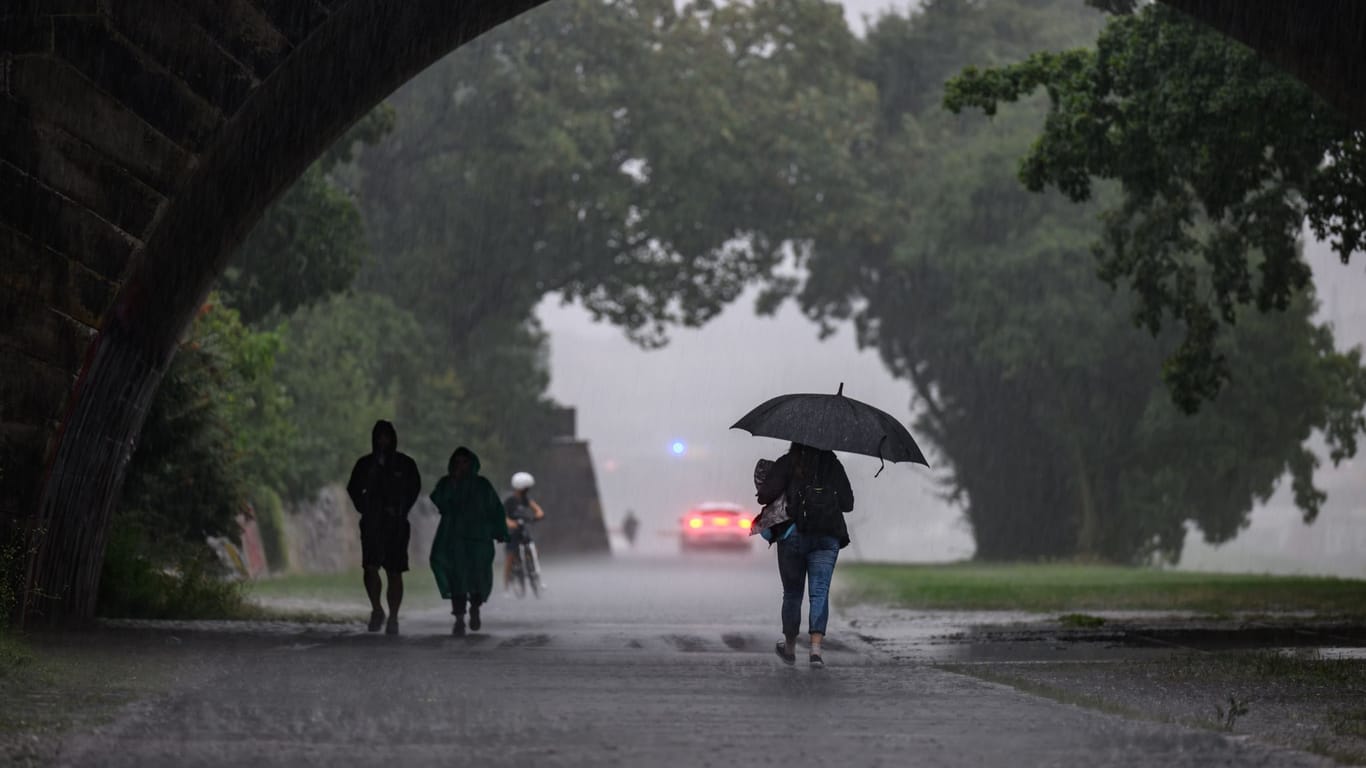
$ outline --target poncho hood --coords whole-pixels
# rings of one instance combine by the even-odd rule
[[[453,470],[456,459],[461,456],[467,456],[471,463],[471,469],[472,475],[477,475],[480,473],[481,465],[479,458],[472,450],[464,446],[459,446],[452,454],[448,462],[448,473],[453,475]]]

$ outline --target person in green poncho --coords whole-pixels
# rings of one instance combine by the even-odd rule
[[[451,600],[454,619],[453,635],[465,635],[465,610],[469,607],[469,628],[476,632],[481,628],[480,607],[489,597],[493,584],[494,541],[506,542],[508,534],[503,504],[491,483],[479,474],[480,464],[478,457],[469,449],[462,446],[453,453],[448,464],[448,474],[440,479],[430,497],[438,509],[441,519],[433,543],[429,561],[442,597]]]

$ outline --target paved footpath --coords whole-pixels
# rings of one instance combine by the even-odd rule
[[[148,643],[176,643],[176,683],[166,695],[127,707],[100,728],[66,735],[56,754],[59,764],[113,766],[477,765],[690,766],[732,765],[953,766],[1321,766],[1319,758],[1274,749],[1210,732],[1129,720],[1063,705],[925,665],[894,660],[834,619],[825,670],[783,666],[775,655],[778,578],[771,562],[757,553],[751,558],[714,557],[551,566],[550,592],[539,601],[497,597],[485,610],[485,631],[466,638],[449,637],[449,617],[430,607],[405,618],[399,639],[367,634],[358,628],[304,632],[268,627],[232,632],[164,630],[138,634]]]

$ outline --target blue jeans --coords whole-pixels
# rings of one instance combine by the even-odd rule
[[[839,551],[839,539],[829,536],[805,536],[795,531],[791,536],[779,542],[777,557],[783,592],[781,618],[785,637],[796,637],[799,628],[804,587],[809,579],[810,602],[808,632],[825,634],[829,612],[829,588]]]

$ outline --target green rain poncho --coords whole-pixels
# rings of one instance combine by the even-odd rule
[[[504,507],[491,483],[479,473],[480,463],[476,455],[463,448],[456,453],[467,452],[471,459],[471,472],[457,482],[449,474],[441,478],[430,497],[438,509],[441,519],[433,543],[429,561],[442,597],[449,600],[454,595],[470,595],[477,603],[487,601],[493,585],[494,540],[505,541],[508,535]]]

